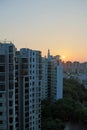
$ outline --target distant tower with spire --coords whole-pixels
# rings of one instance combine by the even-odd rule
[[[48,58],[50,55],[50,50],[48,48]]]
[[[47,66],[48,64],[47,68],[48,82],[47,81],[48,87],[48,98],[53,101],[56,100],[63,98],[63,70],[62,63],[60,59],[60,56],[58,55],[54,56],[50,54],[50,50],[48,48],[48,57],[47,62],[48,60]]]
[[[48,48],[48,60],[50,60],[52,56],[50,54],[50,50]]]

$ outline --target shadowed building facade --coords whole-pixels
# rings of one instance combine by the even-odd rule
[[[17,116],[15,108],[16,104],[15,103],[15,77],[16,79],[15,74],[15,54],[16,50],[15,46],[11,43],[0,43],[0,130],[16,130],[17,126],[16,128],[16,116]]]
[[[29,49],[22,49],[19,51],[17,51],[14,45],[14,44],[7,42],[9,43],[0,43],[0,130],[40,130],[41,128],[41,96],[42,76],[42,68],[41,53],[42,52]]]

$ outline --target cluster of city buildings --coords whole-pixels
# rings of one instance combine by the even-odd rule
[[[59,99],[63,97],[63,70],[62,63],[59,56],[54,56],[50,55],[50,51],[48,49],[48,56],[46,57],[42,57],[40,51],[28,49],[29,48],[22,48],[18,51],[13,43],[6,42],[4,43],[0,43],[0,130],[41,130],[41,100],[48,98],[50,99],[48,100],[54,101]]]
[[[86,89],[87,87],[87,62],[85,62],[81,63],[76,61],[74,62],[68,61],[65,63],[63,63],[64,77],[65,78],[73,78],[77,80],[79,82],[85,86]]]

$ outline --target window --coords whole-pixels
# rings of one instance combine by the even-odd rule
[[[36,106],[32,105],[32,109],[33,108]]]
[[[29,107],[25,107],[25,111],[29,111]]]
[[[0,116],[1,115],[4,113],[0,112]]]
[[[14,58],[13,54],[10,54],[9,57],[9,63],[13,63],[13,56]]]
[[[13,101],[9,101],[9,106],[12,106],[13,105]]]
[[[25,124],[25,128],[29,128],[29,124]]]
[[[0,84],[0,91],[4,91],[5,89],[5,84]]]
[[[29,105],[29,101],[25,101],[25,105]]]
[[[14,79],[13,74],[9,74],[9,80],[13,80]]]
[[[13,130],[13,126],[11,125],[9,128],[9,130]]]
[[[1,76],[0,77],[0,81],[5,81],[5,76],[3,75]]]
[[[9,89],[13,89],[14,85],[13,82],[9,82]]]
[[[35,54],[33,51],[33,56]]]
[[[40,80],[38,83],[39,87],[41,84]]]
[[[32,83],[33,87],[35,84],[34,80]]]
[[[5,66],[0,66],[0,72],[5,72]]]
[[[12,71],[14,68],[13,64],[9,64],[9,69]]]
[[[40,124],[38,127],[41,128]]]
[[[2,97],[2,93],[0,93],[0,97]]]
[[[12,115],[13,113],[13,109],[9,109],[9,114]]]
[[[29,93],[29,90],[27,89],[25,89],[25,93]]]
[[[30,69],[32,67],[31,63],[30,65]]]
[[[33,87],[32,90],[33,91],[36,89]]]
[[[11,116],[9,119],[10,124],[11,123],[13,122],[13,118]]]
[[[31,63],[32,59],[30,56],[30,61]]]
[[[0,124],[3,124],[3,122],[4,121],[0,120]]]
[[[28,81],[30,79],[27,77],[25,77],[25,81]]]
[[[30,76],[30,79],[32,79],[32,76]]]
[[[34,97],[34,93],[32,93],[32,97]]]
[[[5,55],[0,55],[0,63],[5,63]]]
[[[28,63],[28,58],[22,58],[22,63]]]
[[[34,63],[34,59],[33,57],[33,61]]]
[[[29,116],[29,112],[26,112],[25,115],[27,118]],[[28,110],[29,110],[29,109],[28,108]]]
[[[0,108],[2,105],[2,103],[0,103]]]
[[[25,83],[25,87],[29,87],[29,83]]]
[[[12,98],[13,96],[13,92],[9,92],[9,98]]]

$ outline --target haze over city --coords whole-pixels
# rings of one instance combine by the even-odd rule
[[[87,61],[87,10],[87,0],[25,0],[27,1],[21,0],[13,0],[15,1],[9,0],[1,0],[0,3],[0,39],[1,41],[5,39],[7,39],[7,41],[12,41],[18,49],[25,47],[25,48],[29,48],[42,51],[43,56],[47,54],[47,50],[50,49],[52,54],[53,55],[57,55],[57,54],[64,58],[65,61],[69,60],[74,61],[81,61],[79,62]]]

